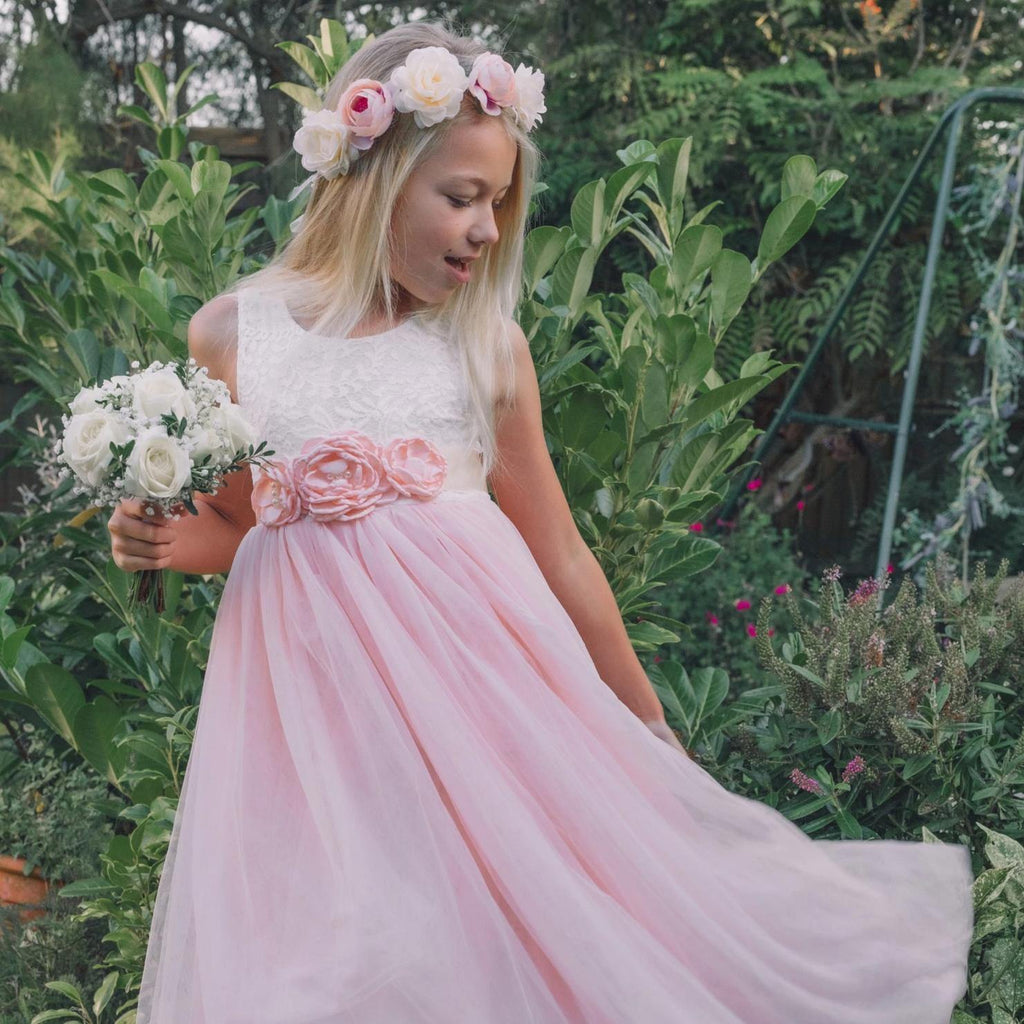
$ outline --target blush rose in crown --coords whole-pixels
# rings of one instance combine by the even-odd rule
[[[62,475],[75,477],[74,492],[87,495],[95,509],[115,506],[128,497],[141,499],[148,516],[160,512],[179,520],[182,508],[197,516],[194,493],[216,494],[227,474],[264,461],[274,452],[260,442],[223,381],[211,379],[192,357],[187,361],[155,362],[136,373],[116,375],[101,383],[83,387],[69,403],[69,413],[62,416],[63,432],[54,445],[57,459],[64,464]],[[158,612],[165,610],[162,570],[144,570],[134,574],[131,596],[132,605],[148,604]]]

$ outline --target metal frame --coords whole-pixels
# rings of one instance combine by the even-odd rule
[[[788,421],[831,424],[896,434],[896,439],[876,568],[876,576],[884,575],[890,558],[907,448],[934,282],[956,167],[957,148],[960,140],[965,112],[979,103],[1004,102],[1024,104],[1024,89],[990,87],[971,90],[948,107],[921,151],[913,167],[873,238],[858,269],[852,276],[806,359],[797,378],[754,452],[752,466],[729,496],[724,517],[734,508],[744,486],[776,439],[781,426]],[[909,361],[906,369],[898,424],[877,422],[793,411],[793,407],[833,331],[839,323],[852,297],[884,242],[895,219],[947,128],[948,132],[940,185],[936,200]]]

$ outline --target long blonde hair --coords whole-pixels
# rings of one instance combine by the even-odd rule
[[[457,116],[424,130],[416,126],[412,115],[396,114],[389,129],[350,168],[349,173],[330,180],[316,178],[300,231],[260,270],[235,283],[228,291],[254,286],[285,301],[289,310],[309,323],[309,330],[344,340],[362,319],[383,306],[389,320],[394,317],[393,286],[390,270],[393,251],[389,228],[393,210],[413,169],[438,148],[454,125],[478,117],[494,117],[483,112],[468,91]],[[495,245],[486,247],[470,281],[440,305],[418,312],[421,322],[446,330],[459,347],[486,473],[497,464],[494,413],[495,401],[509,401],[514,385],[512,347],[507,328],[521,293],[523,244],[531,196],[540,166],[540,153],[506,108],[498,116],[518,149],[511,185],[494,217],[501,236]],[[385,82],[414,48],[441,46],[453,53],[467,72],[486,46],[435,21],[422,21],[393,28],[361,47],[338,72],[325,91],[324,107],[333,107],[349,84],[363,77]]]

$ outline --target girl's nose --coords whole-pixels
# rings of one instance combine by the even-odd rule
[[[494,215],[493,209],[487,204],[479,217],[475,219],[470,236],[475,243],[495,244],[499,238],[499,232]]]

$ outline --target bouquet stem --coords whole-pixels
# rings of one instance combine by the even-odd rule
[[[134,575],[130,597],[131,607],[148,606],[158,614],[165,610],[164,597],[164,583],[163,570],[141,570]]]

